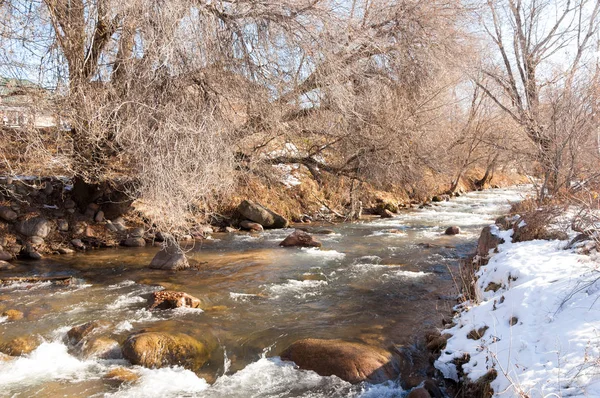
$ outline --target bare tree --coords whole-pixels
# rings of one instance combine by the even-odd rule
[[[554,141],[552,131],[557,129],[551,125],[557,120],[552,109],[545,106],[547,90],[562,90],[561,96],[572,97],[573,85],[579,73],[589,60],[589,49],[597,32],[600,1],[595,0],[563,1],[531,0],[490,0],[485,7],[487,11],[482,14],[482,26],[494,45],[496,50],[491,60],[482,67],[487,80],[478,84],[495,103],[520,125],[537,148],[537,158],[543,170],[543,183],[540,191],[543,198],[547,190],[554,193],[560,186],[558,180],[561,164],[557,162],[556,152],[561,144]],[[569,51],[574,51],[567,58],[559,61],[554,74],[542,69],[554,60]]]

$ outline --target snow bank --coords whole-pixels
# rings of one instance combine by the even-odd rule
[[[498,375],[491,385],[497,397],[600,397],[600,262],[597,257],[581,255],[572,250],[564,250],[565,242],[536,240],[527,242],[511,243],[512,231],[497,231],[506,243],[499,245],[499,253],[493,256],[487,265],[479,268],[477,286],[480,302],[462,304],[454,326],[443,332],[451,335],[446,348],[436,362],[436,366],[448,378],[459,379],[454,360],[469,355],[470,359],[462,368],[469,380],[474,381],[494,368]],[[485,331],[479,340],[472,332],[473,330]]]

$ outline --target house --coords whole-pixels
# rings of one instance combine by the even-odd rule
[[[0,122],[3,126],[10,127],[28,127],[43,128],[56,126],[56,115],[51,111],[50,93],[36,84],[28,80],[22,79],[0,78]]]

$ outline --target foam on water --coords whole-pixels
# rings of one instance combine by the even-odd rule
[[[230,292],[229,294],[231,299],[235,300],[236,301],[247,301],[253,299],[259,298],[262,297],[257,294],[239,293],[234,292]]]
[[[234,398],[263,397],[306,396],[315,397],[350,396],[354,386],[334,376],[330,377],[323,377],[311,371],[298,370],[293,363],[282,361],[278,358],[268,358],[263,357],[235,374],[220,377],[210,388],[200,396],[205,397],[227,397]],[[312,393],[307,395],[308,390]]]
[[[328,261],[341,260],[345,258],[346,254],[339,252],[335,250],[324,250],[317,248],[301,248],[298,253],[302,255],[308,255],[324,261]]]
[[[110,310],[115,310],[128,307],[133,304],[137,304],[146,302],[145,298],[135,295],[127,294],[118,297],[113,303],[108,305],[107,308]]]
[[[66,346],[59,342],[44,342],[35,350],[29,355],[4,362],[0,362],[0,390],[7,390],[13,387],[19,387],[25,385],[34,385],[49,380],[81,380],[87,377],[88,371],[97,370],[101,365],[94,361],[82,361],[68,354]]]
[[[129,388],[121,389],[114,393],[105,395],[105,397],[121,397],[134,398],[196,396],[209,388],[209,384],[204,380],[191,371],[180,367],[172,367],[157,369],[148,369],[136,366],[135,371],[141,377],[134,385]]]
[[[136,282],[131,280],[126,280],[116,284],[110,285],[105,289],[110,290],[114,290],[119,289],[124,287],[128,287],[136,284]]]
[[[328,285],[328,281],[316,280],[304,280],[302,281],[290,279],[286,283],[280,284],[276,284],[269,286],[269,290],[272,294],[271,298],[278,298],[285,295],[292,295],[297,298],[302,299],[319,295],[321,292],[323,287]]]

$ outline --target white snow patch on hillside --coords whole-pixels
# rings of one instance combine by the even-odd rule
[[[499,246],[499,253],[493,256],[487,265],[480,268],[476,288],[481,299],[479,304],[466,303],[455,320],[457,325],[443,332],[452,335],[435,366],[449,378],[457,379],[457,368],[451,361],[469,354],[471,360],[462,367],[469,380],[476,380],[494,367],[499,375],[491,384],[497,397],[600,397],[600,263],[597,256],[585,256],[564,248],[566,242],[537,240],[512,244],[510,237],[513,231],[498,232],[507,242]],[[482,338],[477,340],[467,338],[470,331],[488,327]],[[486,289],[491,283],[501,287],[496,291]]]

